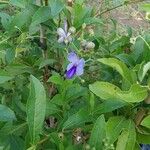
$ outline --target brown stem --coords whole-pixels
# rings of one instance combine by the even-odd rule
[[[147,110],[143,108],[140,108],[137,113],[135,117],[135,122],[136,126],[139,126],[141,123],[146,114],[147,114]]]
[[[146,98],[144,102],[147,104],[150,104],[150,91],[149,94],[147,98]]]
[[[72,7],[73,3],[73,0],[67,0],[67,2],[68,6]]]

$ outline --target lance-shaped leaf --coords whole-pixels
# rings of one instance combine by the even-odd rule
[[[45,90],[43,86],[38,79],[31,75],[31,79],[30,92],[29,97],[27,103],[27,121],[29,128],[30,136],[32,145],[33,144],[37,143],[38,135],[41,133],[44,120],[45,116],[46,108],[46,95]]]
[[[126,122],[127,122],[125,118],[121,116],[116,116],[118,117],[112,117],[107,121],[106,126],[106,135],[108,139],[108,142],[111,144],[113,144],[117,139],[119,135],[123,129],[127,124]]]
[[[118,100],[116,99],[122,100],[128,102],[133,102],[131,103],[143,101],[147,96],[148,95],[147,90],[147,88],[145,87],[143,87],[138,84],[133,84],[129,90],[127,91],[123,91],[118,87],[108,82],[98,82],[98,81],[93,84],[89,85],[90,90],[95,94],[101,98],[105,100],[110,99],[114,99]]]
[[[105,139],[105,133],[106,135],[105,130],[105,120],[104,115],[101,115],[96,121],[92,130],[91,135],[89,142],[90,145],[93,149],[93,147],[98,150],[102,149],[102,144],[104,137]]]
[[[90,118],[89,113],[87,108],[84,108],[80,110],[76,113],[68,117],[68,118],[64,124],[63,125],[63,131],[65,129],[74,128],[80,126],[80,125],[85,123],[86,122],[90,120]]]
[[[128,123],[128,128],[123,131],[119,137],[118,140],[116,148],[116,150],[134,150],[135,145],[136,141],[136,135],[135,126],[132,120],[129,120]]]
[[[98,59],[98,61],[113,68],[120,73],[120,74],[124,79],[130,83],[130,84],[135,83],[135,79],[133,71],[129,70],[128,68],[124,63],[117,59],[113,58],[100,58],[102,59]]]

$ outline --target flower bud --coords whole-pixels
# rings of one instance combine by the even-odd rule
[[[72,27],[69,28],[69,32],[73,34],[76,32],[76,28],[72,26]]]
[[[88,42],[86,46],[87,49],[93,49],[95,46],[96,45],[92,42]]]
[[[89,33],[92,37],[94,34],[94,30],[93,29],[89,29]]]
[[[64,135],[61,131],[61,133],[58,133],[58,137],[63,140],[64,139]]]
[[[82,25],[82,29],[85,29],[86,28],[86,24],[84,22]]]
[[[150,12],[147,12],[146,15],[145,19],[146,18],[148,20],[150,20]]]
[[[82,40],[81,42],[81,46],[84,47],[86,46],[87,42],[86,40]]]

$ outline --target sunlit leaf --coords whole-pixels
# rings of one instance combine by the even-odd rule
[[[33,144],[37,142],[38,136],[41,133],[44,120],[46,111],[46,95],[45,90],[43,86],[38,79],[33,76],[32,75],[30,79],[31,81],[30,90],[30,94],[27,103],[27,120],[29,128],[30,135],[31,141]]]
[[[141,123],[141,125],[146,127],[149,128],[150,128],[150,115],[149,115],[143,119]]]
[[[131,102],[131,103],[143,101],[147,96],[148,92],[147,94],[147,88],[145,87],[143,87],[138,84],[133,84],[129,90],[127,91],[123,91],[118,87],[108,82],[98,82],[98,81],[90,85],[89,86],[90,90],[95,94],[101,98],[105,100],[110,99],[112,99],[116,100],[114,99],[118,100],[116,99],[122,100],[127,102]]]

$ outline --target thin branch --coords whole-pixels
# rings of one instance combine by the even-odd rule
[[[136,1],[132,1],[127,3],[127,2],[119,5],[112,8],[110,8],[101,12],[98,11],[95,15],[94,17],[97,17],[102,15],[113,10],[121,7],[125,5],[130,5],[136,3],[143,2],[145,0],[140,0]]]
[[[0,4],[9,4],[9,1],[6,1],[0,0]]]

